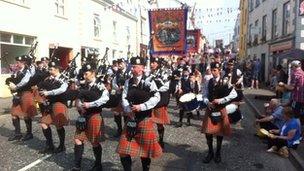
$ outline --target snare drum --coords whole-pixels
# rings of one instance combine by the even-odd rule
[[[198,108],[199,107],[199,103],[198,102],[195,94],[193,93],[189,93],[182,95],[179,100],[179,101],[181,104],[181,108],[185,111],[192,111]]]

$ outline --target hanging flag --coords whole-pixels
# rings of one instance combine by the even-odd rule
[[[187,45],[187,52],[192,52],[192,53],[196,52],[198,53],[200,48],[200,44],[201,30],[199,29],[196,29],[192,30],[187,30],[187,37],[186,41]]]
[[[149,11],[150,30],[152,41],[150,46],[150,50],[152,54],[166,54],[170,53],[181,54],[185,53],[186,49],[186,32],[187,18],[188,8],[182,9],[163,9],[153,10]]]

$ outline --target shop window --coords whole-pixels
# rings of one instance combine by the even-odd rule
[[[30,37],[25,37],[25,44],[30,45],[32,45],[34,41],[34,38]]]
[[[100,19],[98,14],[94,14],[94,36],[95,38],[99,38],[102,36],[100,35],[101,29],[101,24]]]
[[[10,43],[11,41],[11,34],[1,33],[0,36],[0,40],[1,42],[5,42]]]
[[[13,35],[13,42],[16,44],[23,44],[23,38],[25,37],[18,35]]]

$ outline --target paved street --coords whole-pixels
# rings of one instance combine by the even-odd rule
[[[162,158],[152,161],[151,170],[155,171],[164,170],[288,170],[295,170],[290,161],[282,158],[273,154],[269,154],[265,152],[266,146],[257,138],[253,136],[254,130],[252,122],[253,118],[253,113],[246,104],[242,108],[245,117],[240,128],[235,128],[231,138],[226,138],[223,144],[223,161],[220,165],[213,162],[209,164],[203,164],[201,161],[207,151],[207,147],[204,136],[199,132],[201,121],[196,119],[190,127],[184,126],[181,128],[175,128],[174,124],[178,121],[177,110],[173,110],[173,106],[170,106],[170,112],[172,119],[172,125],[168,125],[165,133],[166,151]],[[73,139],[74,129],[73,122],[77,115],[74,109],[70,109],[70,115],[72,120],[70,125],[66,129],[67,134],[66,139],[66,143],[67,149],[66,153],[54,155],[44,155],[38,154],[38,150],[43,148],[44,144],[44,138],[38,123],[39,118],[37,117],[33,125],[34,134],[35,138],[25,143],[17,142],[7,142],[7,138],[12,131],[11,119],[9,114],[1,114],[0,119],[0,170],[18,170],[27,166],[29,170],[67,170],[72,167],[73,159]],[[111,113],[107,111],[104,112],[105,124],[105,135],[102,141],[103,151],[103,165],[106,170],[122,170],[118,156],[115,152],[117,144],[117,139],[111,137],[115,132],[115,125]],[[88,170],[94,160],[93,153],[89,144],[85,148],[83,164],[83,169]],[[141,163],[139,159],[135,159],[133,163],[134,170],[140,170]],[[6,108],[9,103],[4,103],[8,100],[1,99],[1,103],[6,105],[1,106],[1,113]],[[57,134],[53,126],[53,135],[55,143],[58,144]],[[22,124],[22,130],[25,130],[23,122]],[[170,105],[175,104],[171,101]]]

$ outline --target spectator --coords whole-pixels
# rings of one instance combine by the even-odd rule
[[[261,118],[256,119],[256,124],[257,122],[260,126],[260,128],[263,128],[267,130],[276,129],[280,129],[283,125],[284,124],[283,115],[282,110],[283,112],[283,108],[279,101],[279,99],[271,99],[268,107],[266,113],[270,113],[270,115],[263,115],[259,117]]]
[[[252,71],[251,86],[252,90],[255,86],[256,89],[259,89],[259,83],[260,67],[261,69],[260,64],[261,66],[260,61],[260,60],[255,57],[257,56],[254,56],[254,59],[252,65]]]
[[[298,119],[293,118],[293,112],[291,108],[289,107],[285,107],[283,111],[283,117],[285,122],[283,126],[279,129],[273,129],[268,132],[272,134],[270,134],[268,140],[268,145],[270,148],[266,151],[269,152],[274,152],[278,151],[278,154],[284,157],[288,157],[289,153],[288,148],[291,148],[296,149],[299,143],[300,143],[301,135],[301,128]]]
[[[292,102],[292,106],[294,113],[296,117],[301,119],[302,126],[304,122],[303,116],[304,115],[300,113],[303,112],[304,106],[304,72],[301,68],[301,62],[297,60],[296,60],[292,62],[291,63],[291,69],[292,71],[290,84],[288,85],[281,82],[279,83],[285,88],[288,90],[292,91],[292,96],[291,98]]]

